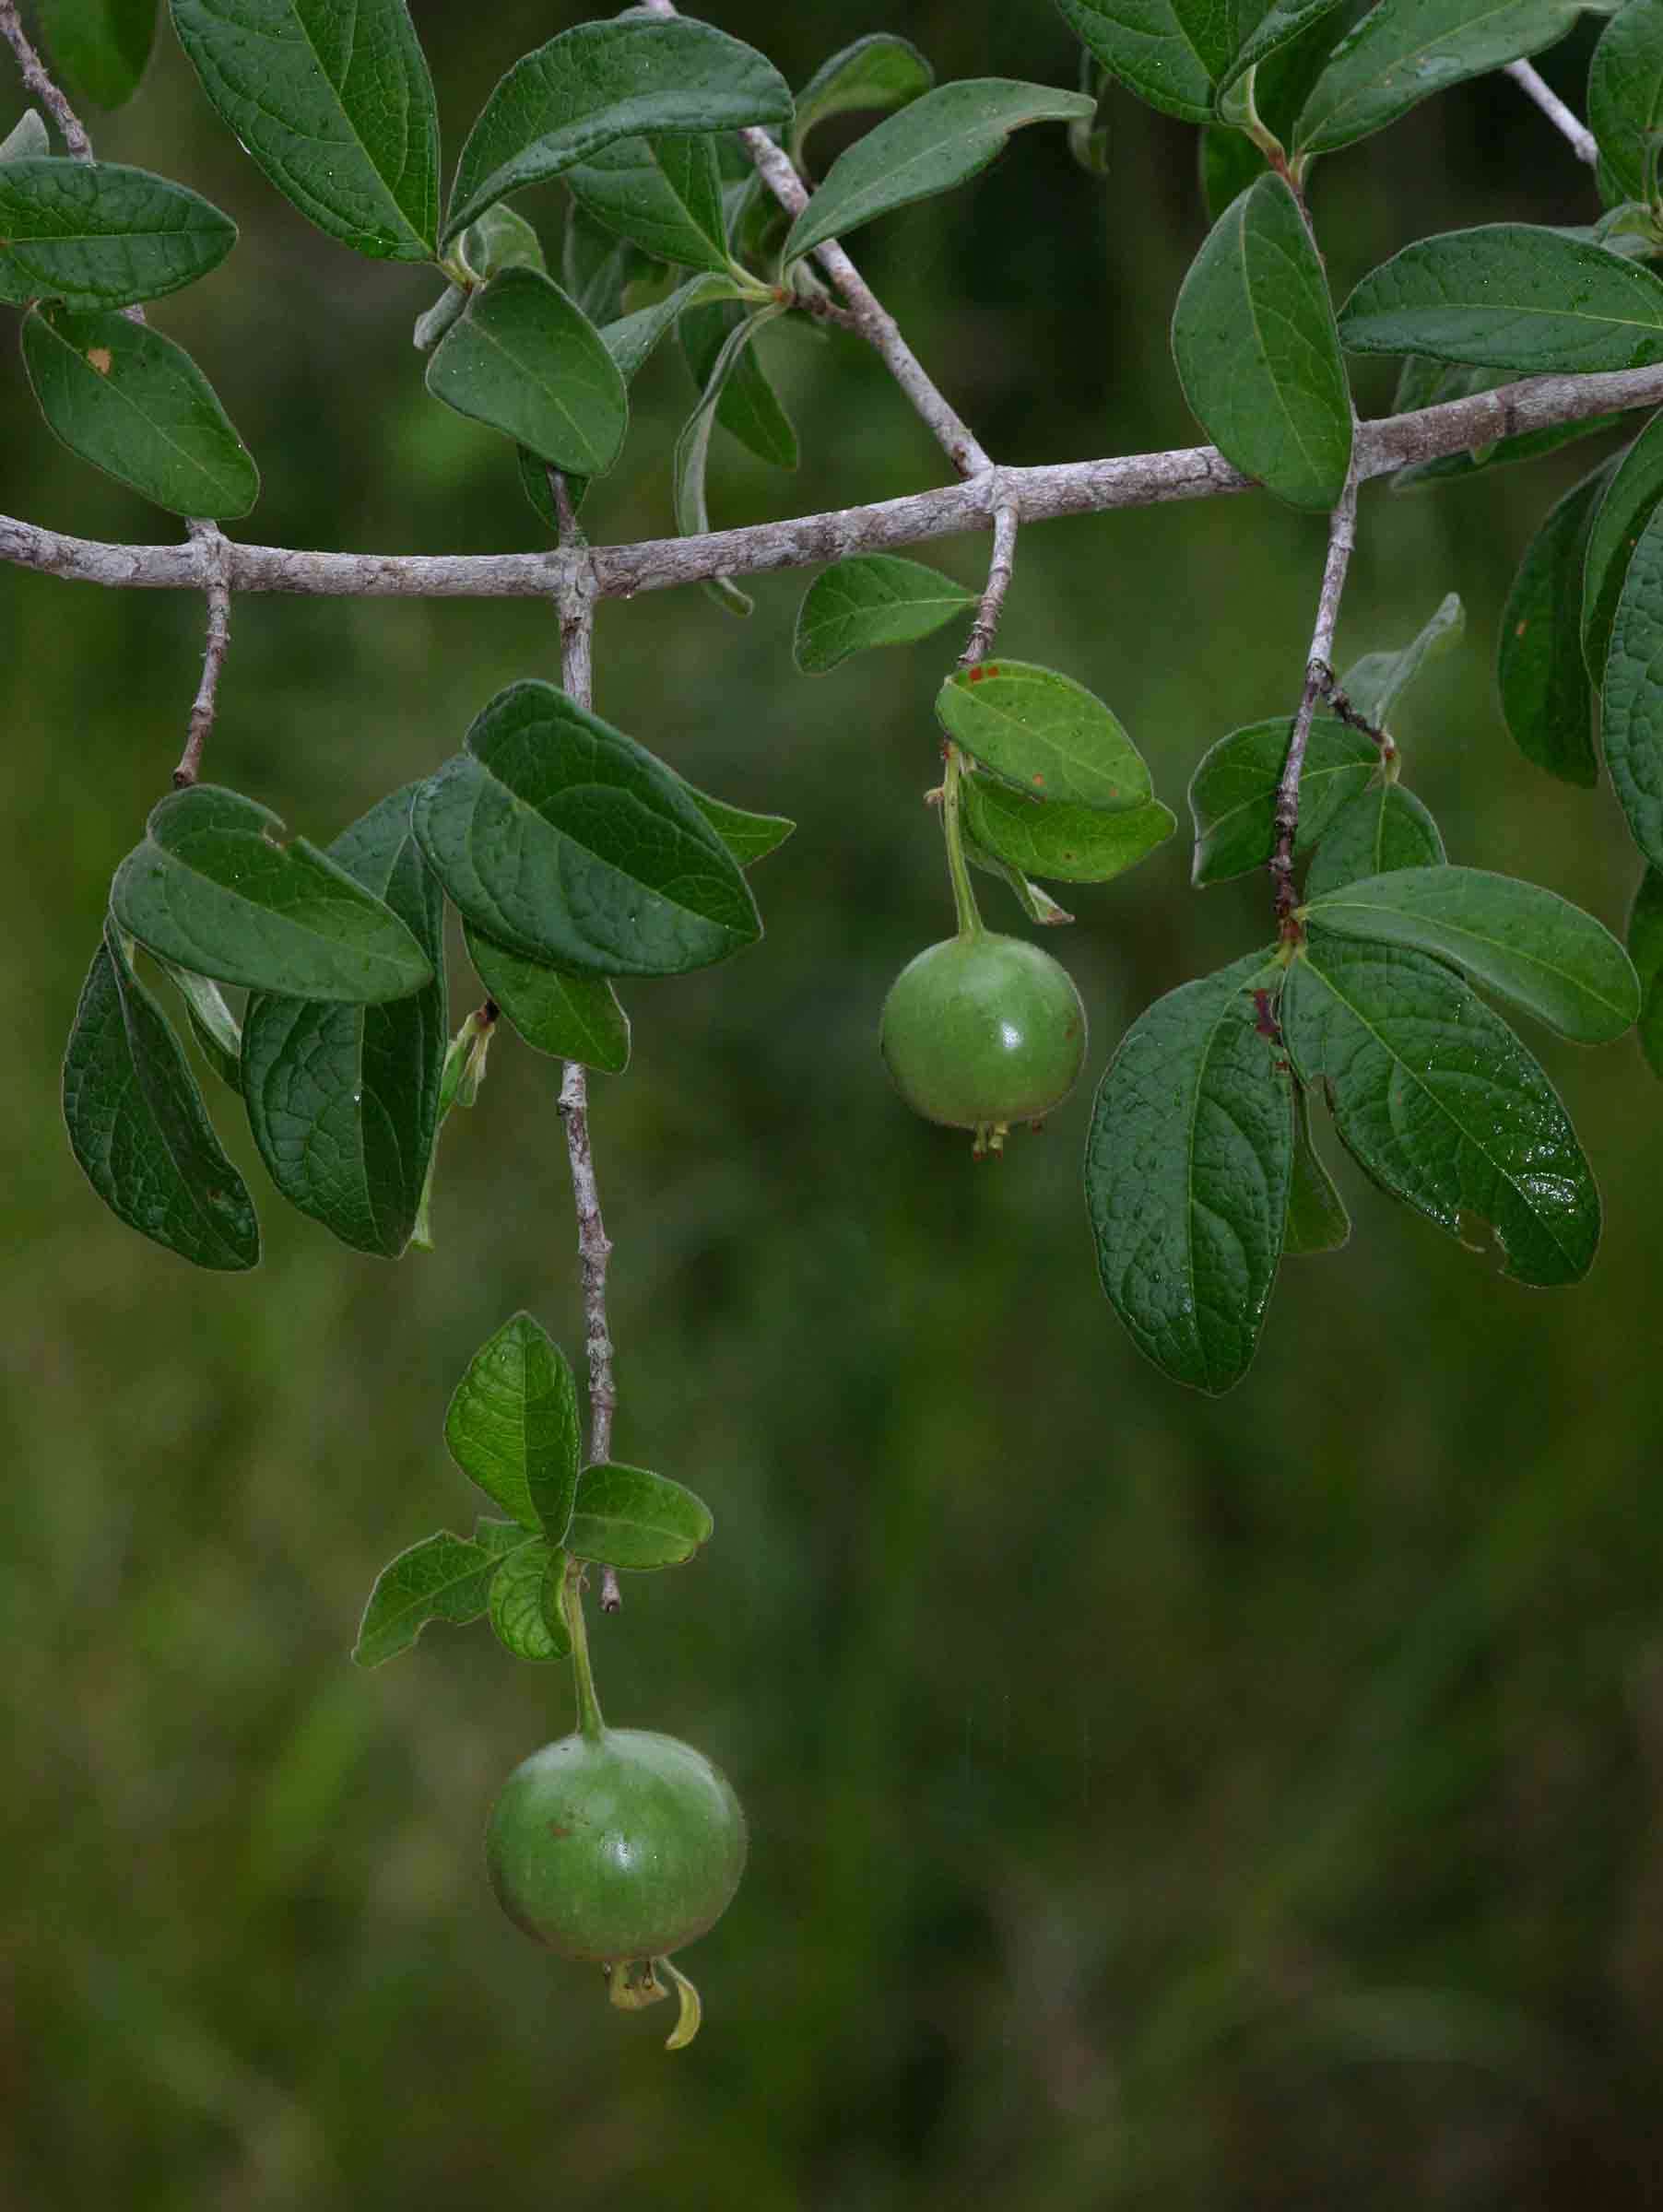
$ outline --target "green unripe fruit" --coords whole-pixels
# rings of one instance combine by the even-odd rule
[[[938,1124],[977,1130],[979,1147],[991,1140],[996,1150],[1009,1123],[1044,1117],[1069,1093],[1083,1066],[1087,1035],[1085,1009],[1070,976],[1053,958],[1027,941],[987,932],[947,939],[918,954],[900,974],[887,997],[880,1020],[880,1048],[896,1087],[915,1112]]]
[[[729,1903],[740,1878],[748,1849],[745,1818],[731,1786],[704,1755],[678,1739],[654,1732],[607,1729],[596,1739],[575,1733],[530,1755],[510,1776],[489,1817],[486,1840],[489,1876],[502,1910],[521,1929],[566,1957],[607,1963],[661,1959],[707,1931]]]

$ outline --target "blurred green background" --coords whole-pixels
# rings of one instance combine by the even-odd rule
[[[63,1140],[57,1066],[108,885],[176,759],[201,650],[198,605],[7,572],[0,582],[5,1223],[0,1326],[9,1453],[0,1853],[0,2195],[18,2207],[445,2209],[490,2202],[924,2212],[987,2190],[1009,2209],[1644,2206],[1663,2201],[1663,1488],[1659,1488],[1658,1095],[1632,1044],[1586,1055],[1534,1036],[1604,1181],[1610,1222],[1592,1281],[1564,1295],[1526,1293],[1338,1167],[1358,1226],[1343,1255],[1285,1268],[1256,1371],[1221,1404],[1171,1387],[1135,1354],[1097,1289],[1078,1174],[1092,1082],[1138,1008],[1266,935],[1263,883],[1192,893],[1183,836],[1129,877],[1069,898],[1079,924],[1054,938],[1092,1012],[1091,1077],[1048,1127],[989,1167],[899,1107],[873,1041],[889,978],[951,921],[934,817],[932,695],[953,639],[799,678],[789,648],[802,576],[762,579],[747,625],[683,593],[601,608],[596,704],[702,784],[802,825],[758,877],[767,939],[730,967],[633,991],[634,1065],[594,1085],[621,1393],[619,1452],[693,1483],[717,1513],[717,1540],[689,1571],[628,1583],[626,1612],[594,1631],[608,1717],[686,1735],[726,1766],[750,1812],[753,1859],[736,1906],[687,1961],[706,1998],[704,2035],[685,2055],[507,1926],[484,1885],[478,1835],[498,1780],[571,1718],[566,1675],[512,1664],[481,1628],[443,1631],[372,1677],[347,1663],[362,1598],[388,1556],[474,1506],[439,1437],[447,1395],[473,1348],[521,1303],[579,1352],[573,1235],[552,1066],[502,1038],[478,1107],[446,1134],[431,1256],[373,1263],[267,1199],[260,1274],[200,1276],[104,1215]],[[195,183],[243,225],[238,253],[154,318],[200,359],[265,470],[244,535],[394,552],[537,546],[508,446],[427,399],[408,333],[431,276],[360,261],[311,232],[237,150],[164,38],[136,103],[95,123],[100,148]],[[1171,299],[1203,231],[1192,132],[1115,96],[1112,180],[1076,171],[1057,130],[1023,132],[992,172],[863,234],[859,260],[984,441],[1020,464],[1193,441],[1165,346]],[[1323,550],[1322,525],[1256,498],[1068,522],[1025,533],[1002,640],[1099,689],[1140,742],[1171,804],[1214,737],[1294,701]],[[1500,601],[1535,522],[1610,440],[1430,494],[1367,491],[1340,658],[1403,641],[1456,588],[1470,630],[1400,712],[1408,778],[1441,818],[1453,858],[1534,877],[1620,924],[1638,866],[1610,800],[1550,783],[1510,747],[1490,676]],[[556,624],[540,606],[240,600],[209,770],[324,841],[395,783],[431,769],[504,681],[558,667]],[[1591,180],[1511,86],[1459,89],[1318,171],[1315,204],[1337,289],[1422,231],[1487,219],[1589,220]],[[711,496],[721,524],[824,508],[941,481],[940,457],[863,348],[794,326],[763,341],[806,435],[795,483],[719,440]],[[1077,49],[1045,0],[720,0],[712,18],[765,48],[794,83],[863,30],[904,31],[941,74],[1074,78]],[[52,444],[11,352],[0,362],[0,507],[70,532],[151,541],[176,527]],[[579,10],[417,3],[453,149],[499,71]],[[631,452],[585,519],[614,540],[667,531],[670,445],[692,393],[670,348],[643,376]],[[1545,65],[1578,100],[1593,29]],[[974,581],[985,548],[967,539],[929,555]],[[1360,403],[1387,405],[1390,365],[1365,364]],[[524,203],[558,239],[558,192]]]

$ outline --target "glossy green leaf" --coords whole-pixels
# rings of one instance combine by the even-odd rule
[[[434,253],[438,210],[439,135],[432,81],[404,0],[171,0],[174,27],[212,104],[272,183],[319,229],[363,255],[397,261],[428,260]]]
[[[429,1622],[436,1619],[460,1626],[478,1618],[487,1611],[492,1582],[501,1563],[498,1556],[479,1544],[441,1531],[406,1550],[380,1572],[366,1607],[352,1656],[362,1667],[377,1666],[412,1645]]]
[[[99,106],[113,110],[125,102],[137,88],[153,45],[158,0],[36,0],[41,32],[56,72],[71,91],[80,93]]]
[[[447,1044],[442,893],[408,827],[412,785],[386,797],[331,844],[327,856],[405,924],[432,967],[432,980],[425,988],[381,1006],[340,1005],[259,994],[250,999],[242,1029],[242,1079],[253,1135],[275,1185],[290,1203],[355,1249],[389,1258],[399,1257],[413,1233],[436,1139],[440,1082]]]
[[[796,666],[806,674],[825,674],[855,653],[874,647],[914,641],[931,634],[977,606],[978,594],[923,563],[885,555],[855,556],[824,570],[808,589],[798,611],[794,648]]]
[[[159,963],[180,994],[185,1007],[188,1027],[206,1062],[222,1081],[241,1098],[242,1092],[241,1053],[242,1035],[241,1026],[212,979],[196,975],[165,959]]]
[[[794,160],[799,162],[808,135],[818,124],[842,112],[899,110],[932,89],[935,73],[926,57],[906,40],[886,33],[875,33],[858,39],[827,61],[796,97],[796,119],[787,147]]]
[[[1291,970],[1281,1000],[1282,1030],[1303,1081],[1324,1085],[1342,1139],[1366,1171],[1384,1188],[1465,1242],[1475,1243],[1488,1226],[1503,1255],[1504,1272],[1526,1283],[1550,1287],[1580,1279],[1592,1262],[1601,1224],[1597,1186],[1563,1109],[1540,1068],[1503,1022],[1445,964],[1409,947],[1314,936]]]
[[[463,232],[456,248],[456,255],[479,284],[487,283],[508,268],[526,268],[547,276],[547,258],[537,229],[515,211],[501,205],[492,206]]]
[[[259,1259],[258,1227],[247,1188],[218,1140],[180,1045],[159,1006],[133,974],[115,930],[108,924],[77,1008],[63,1071],[63,1107],[72,1151],[100,1197],[124,1223],[199,1266],[230,1272],[252,1268]]]
[[[1185,396],[1199,422],[1229,461],[1292,505],[1326,511],[1333,507],[1345,485],[1352,444],[1352,406],[1323,266],[1293,194],[1283,179],[1268,173],[1233,202],[1209,234],[1180,288],[1172,326],[1173,349]]]
[[[463,147],[445,228],[446,242],[494,202],[531,183],[561,175],[624,136],[709,134],[755,125],[783,127],[791,121],[792,104],[786,83],[761,53],[708,26],[687,18],[656,19],[635,17],[584,23],[556,37],[514,65],[492,93]]]
[[[162,297],[197,280],[223,262],[238,236],[236,224],[197,194],[138,168],[112,163],[92,164],[49,156],[6,159],[0,167],[0,300],[19,305],[37,298],[61,300],[74,309],[114,306]]]
[[[519,1544],[503,1558],[489,1587],[489,1618],[500,1642],[516,1658],[544,1664],[570,1655],[571,1636],[558,1602],[568,1555],[559,1547],[540,1538]]]
[[[1607,769],[1635,841],[1649,865],[1663,868],[1663,507],[1657,508],[1646,524],[1629,564],[1614,618],[1604,673],[1601,729]]]
[[[1261,952],[1160,998],[1130,1027],[1109,1065],[1097,1093],[1086,1153],[1086,1193],[1103,1287],[1139,1349],[1178,1382],[1218,1394],[1233,1386],[1251,1362],[1281,1253],[1292,1156],[1291,1084],[1268,1010],[1282,971]]]
[[[1343,147],[1389,124],[1430,95],[1542,50],[1575,28],[1578,0],[1382,0],[1338,46],[1305,103],[1295,128],[1295,149],[1307,155]]]
[[[50,135],[43,119],[36,109],[28,108],[0,143],[0,162],[8,162],[47,156],[51,150]]]
[[[1000,659],[957,670],[945,680],[935,700],[938,718],[947,734],[978,762],[1032,795],[1112,811],[1126,811],[1147,806],[1153,794],[1148,766],[1110,709],[1073,678],[1033,664]]]
[[[1335,813],[1323,833],[1303,886],[1305,900],[1316,900],[1360,880],[1399,869],[1440,867],[1446,858],[1440,832],[1423,803],[1398,783],[1379,781]]]
[[[259,495],[259,472],[205,377],[183,348],[113,309],[84,313],[35,308],[22,322],[22,353],[29,382],[49,428],[70,450],[172,513],[229,521],[247,513]]]
[[[508,268],[477,294],[430,358],[425,380],[430,392],[460,413],[509,435],[551,465],[592,477],[609,469],[621,449],[630,418],[626,385],[599,332],[553,281],[527,267]]]
[[[1012,130],[1033,123],[1086,120],[1095,113],[1095,101],[1084,95],[1000,78],[961,80],[933,89],[879,124],[839,156],[788,233],[783,256],[787,265],[829,239],[843,235],[879,216],[942,192],[978,173],[998,157]]]
[[[1623,419],[1620,413],[1607,413],[1498,439],[1484,447],[1410,465],[1396,472],[1390,480],[1395,492],[1465,478],[1497,467],[1522,464],[1614,427]],[[1410,357],[1405,363],[1392,410],[1394,414],[1445,403],[1496,389],[1515,380],[1515,371]]]
[[[961,787],[965,821],[982,848],[1030,876],[1067,882],[1106,882],[1142,861],[1175,832],[1176,818],[1159,800],[1114,813],[1085,806],[1032,799],[1006,784],[979,774],[967,777]]]
[[[1639,1041],[1651,1072],[1663,1080],[1663,873],[1647,865],[1637,887],[1628,921],[1627,947],[1641,984],[1642,1000],[1638,1024]]]
[[[1274,0],[1264,9],[1249,0],[1235,10],[1239,30],[1256,16],[1259,19],[1245,32],[1233,60],[1221,74],[1219,89],[1221,95],[1251,68],[1258,68],[1333,15],[1340,0]]]
[[[1315,1147],[1312,1135],[1307,1095],[1303,1086],[1293,1085],[1294,1136],[1283,1250],[1284,1257],[1318,1256],[1343,1248],[1350,1237],[1351,1223],[1342,1198]]]
[[[561,1352],[531,1314],[521,1311],[501,1326],[474,1356],[451,1401],[445,1421],[445,1442],[460,1469],[528,1531],[557,1543],[563,1538],[572,1509],[580,1455],[577,1396],[571,1370]]]
[[[1497,676],[1504,717],[1516,742],[1527,759],[1565,782],[1591,788],[1599,774],[1592,735],[1593,692],[1580,639],[1586,550],[1593,520],[1610,477],[1608,465],[1558,500],[1527,549],[1510,590],[1499,629]]]
[[[1632,965],[1618,940],[1594,917],[1546,888],[1496,873],[1445,865],[1400,869],[1355,881],[1308,900],[1303,915],[1309,931],[1416,948],[1460,967],[1469,979],[1508,999],[1572,1041],[1590,1044],[1612,1041],[1633,1026],[1639,1010],[1639,988]]]
[[[1591,681],[1601,683],[1611,631],[1630,561],[1647,522],[1663,500],[1663,414],[1655,417],[1618,462],[1595,507],[1587,531],[1584,560],[1581,623],[1583,656]]]
[[[713,139],[706,135],[673,137],[629,137],[616,140],[591,159],[567,169],[564,181],[575,198],[597,222],[662,261],[692,268],[725,273],[729,265],[721,182]]]
[[[702,1500],[681,1485],[645,1470],[611,1462],[587,1466],[580,1476],[566,1543],[574,1558],[625,1570],[651,1570],[684,1563],[709,1539],[714,1528],[713,1516]]]
[[[796,826],[790,818],[775,815],[756,813],[729,805],[678,779],[685,792],[741,867],[749,867],[776,851],[794,832]]]
[[[631,1047],[631,1022],[606,978],[574,973],[528,959],[491,941],[470,924],[464,924],[467,954],[489,996],[523,1040],[540,1053],[615,1075],[627,1068]]]
[[[1398,699],[1428,663],[1458,644],[1465,631],[1465,610],[1458,594],[1449,593],[1414,639],[1403,649],[1373,653],[1362,657],[1347,670],[1340,687],[1353,710],[1379,728],[1389,721]]]
[[[1663,361],[1663,279],[1602,249],[1544,228],[1517,224],[1495,224],[1438,235],[1408,246],[1358,284],[1339,315],[1339,335],[1346,348],[1357,353],[1419,354],[1530,374],[1615,371]]]
[[[112,908],[122,927],[159,956],[215,980],[285,995],[366,1004],[398,998],[431,984],[433,966],[405,922],[304,838],[285,839],[279,818],[254,801],[216,785],[198,784],[170,794],[151,811],[145,841],[120,865],[112,888]]]
[[[674,505],[678,531],[685,535],[702,535],[711,529],[705,489],[710,443],[725,389],[744,350],[766,324],[785,311],[775,306],[749,313],[734,327],[719,349],[699,404],[678,434],[674,455]],[[753,602],[725,577],[716,577],[706,585],[711,596],[736,615],[749,615]]]
[[[754,346],[743,345],[736,352],[717,401],[716,422],[766,465],[792,471],[798,465],[799,451],[796,429],[761,364]],[[738,302],[689,306],[678,318],[678,330],[683,352],[696,384],[702,393],[711,377],[726,339],[746,320],[749,311]]]
[[[679,973],[725,959],[758,939],[761,927],[743,877],[725,844],[675,775],[641,747],[542,681],[512,684],[487,705],[468,733],[466,748],[419,789],[413,817],[417,835],[453,902],[483,934],[524,957],[603,977]]]
[[[1208,123],[1213,115],[1215,82],[1237,52],[1233,9],[1208,4],[1209,0],[1056,0],[1061,13],[1090,53],[1115,77],[1147,102],[1186,122]]]
[[[1587,86],[1587,118],[1603,159],[1625,197],[1640,201],[1647,194],[1647,151],[1663,127],[1663,0],[1628,0],[1603,30],[1590,63]]]
[[[1274,849],[1277,797],[1287,753],[1291,722],[1280,716],[1239,729],[1215,743],[1197,764],[1188,793],[1196,840],[1191,879],[1197,888],[1224,881],[1268,863]],[[1379,750],[1366,735],[1332,718],[1318,715],[1312,723],[1302,776],[1296,853],[1310,850],[1346,803],[1361,794],[1379,769]]]
[[[1197,142],[1199,174],[1204,207],[1209,224],[1216,224],[1239,195],[1270,172],[1263,152],[1242,130],[1221,125],[1211,125],[1202,128]]]

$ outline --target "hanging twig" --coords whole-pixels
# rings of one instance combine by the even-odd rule
[[[1598,164],[1599,151],[1593,135],[1546,82],[1528,60],[1517,60],[1506,65],[1504,71],[1550,119],[1570,145],[1577,159],[1592,167]]]
[[[95,159],[89,137],[67,98],[54,81],[22,28],[16,0],[0,0],[0,35],[15,53],[26,90],[41,103],[56,124],[71,158],[88,164]]]
[[[1333,687],[1332,651],[1339,609],[1354,541],[1357,484],[1355,475],[1350,477],[1331,516],[1328,546],[1302,696],[1293,720],[1275,810],[1276,843],[1268,867],[1274,888],[1278,921],[1286,932],[1296,901],[1291,875],[1300,811],[1300,789],[1305,753],[1315,705]]]
[[[1013,573],[1018,525],[1016,506],[1004,496],[996,471],[992,488],[993,512],[993,544],[986,582],[960,665],[966,668],[983,660],[991,650]]]
[[[197,782],[205,746],[214,725],[218,683],[229,646],[230,594],[226,574],[228,542],[213,522],[192,522],[187,528],[199,551],[204,571],[206,608],[206,633],[202,678],[191,712],[185,746],[171,780],[179,789]]]

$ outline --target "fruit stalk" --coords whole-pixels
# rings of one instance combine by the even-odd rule
[[[572,1665],[580,1731],[585,1741],[598,1746],[607,1734],[595,1688],[582,1596],[583,1562],[569,1559],[562,1586],[562,1606],[571,1639]]]

